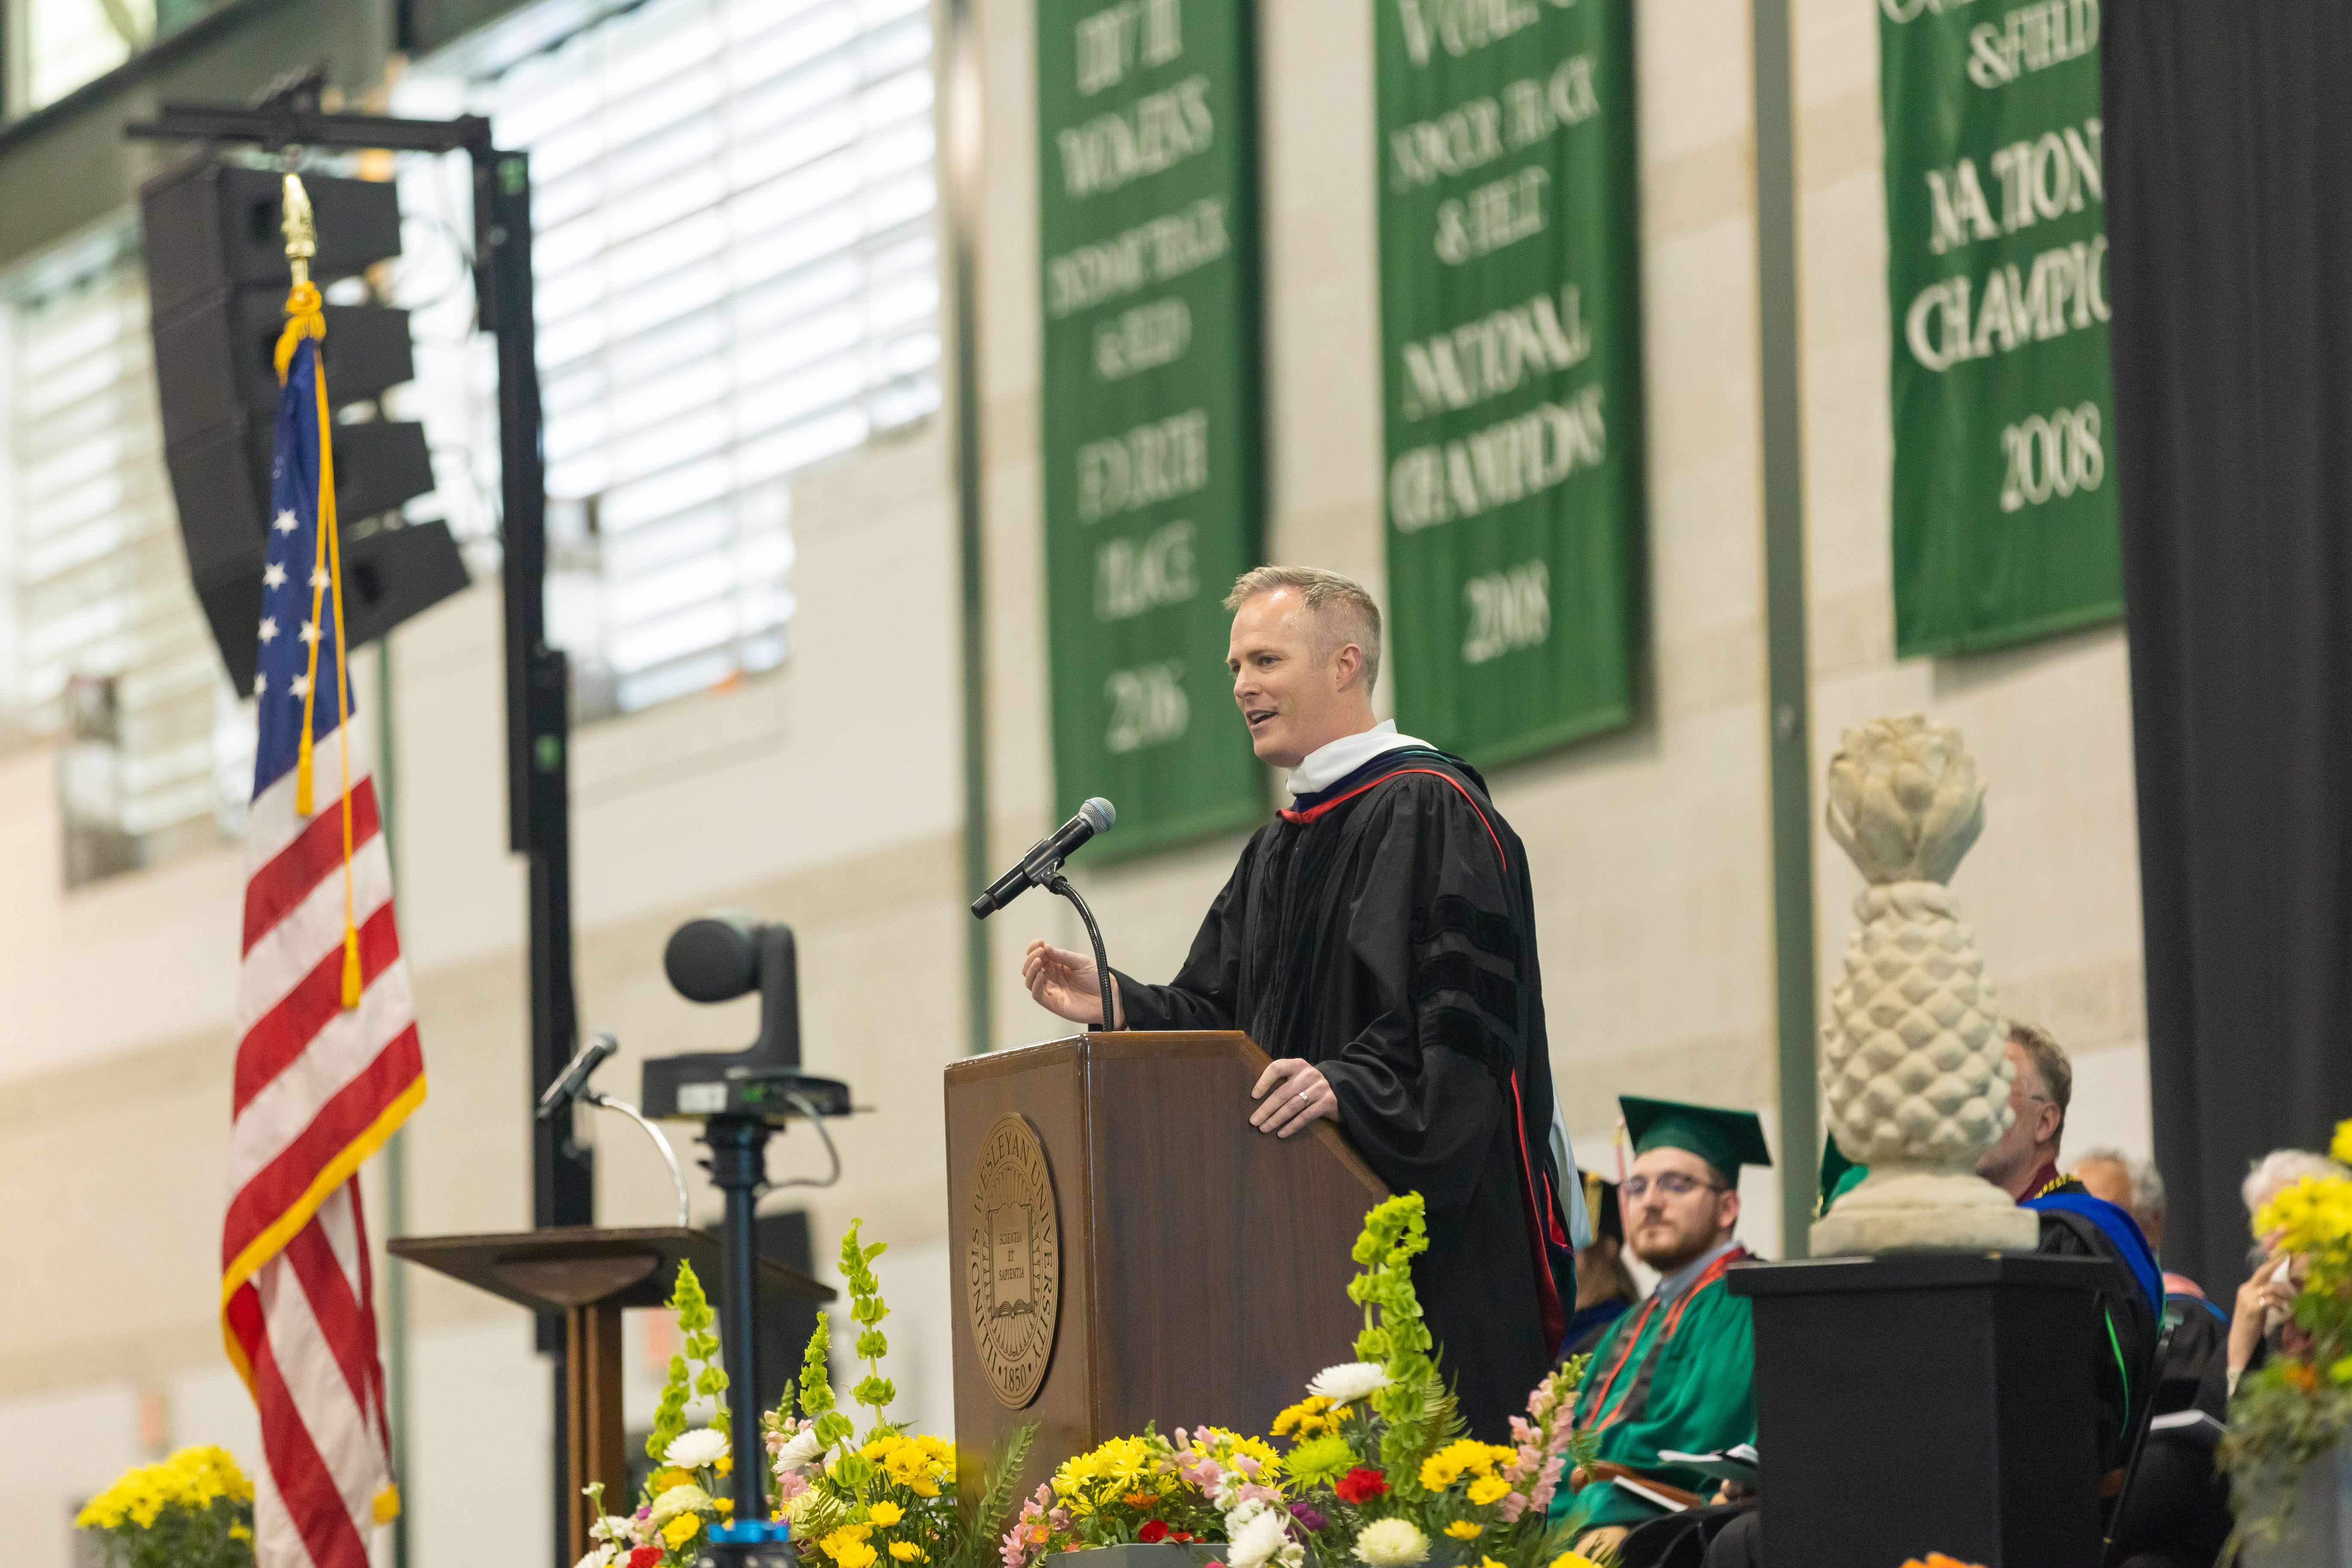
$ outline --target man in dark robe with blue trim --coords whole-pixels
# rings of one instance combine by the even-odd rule
[[[1171,984],[1147,985],[1114,970],[1115,1027],[1160,1030],[1244,1029],[1274,1058],[1242,1112],[1265,1134],[1290,1138],[1320,1119],[1334,1121],[1391,1191],[1423,1194],[1430,1244],[1413,1276],[1442,1362],[1472,1433],[1498,1441],[1557,1354],[1575,1293],[1566,1176],[1575,1177],[1554,1110],[1527,852],[1468,763],[1375,721],[1371,700],[1380,662],[1380,612],[1360,585],[1333,573],[1265,566],[1243,576],[1226,603],[1235,613],[1227,658],[1235,699],[1258,758],[1290,772],[1291,805],[1252,837]],[[1023,978],[1040,1005],[1072,1021],[1099,1025],[1101,1003],[1092,959],[1038,942],[1025,954]]]

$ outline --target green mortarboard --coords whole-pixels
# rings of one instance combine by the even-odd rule
[[[1745,1164],[1769,1166],[1772,1163],[1757,1113],[1621,1095],[1621,1108],[1637,1155],[1658,1147],[1679,1148],[1699,1155],[1729,1182],[1736,1184],[1739,1167]]]
[[[1847,1160],[1832,1134],[1825,1131],[1815,1218],[1826,1214],[1834,1202],[1868,1175],[1867,1168]]]

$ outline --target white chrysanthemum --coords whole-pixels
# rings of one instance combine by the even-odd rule
[[[610,1544],[600,1544],[585,1554],[574,1564],[574,1568],[606,1568],[615,1555],[614,1548]]]
[[[1389,1385],[1390,1378],[1378,1363],[1357,1362],[1332,1366],[1318,1373],[1307,1386],[1310,1394],[1330,1400],[1334,1405],[1349,1405]]]
[[[730,1454],[730,1444],[726,1435],[711,1428],[706,1427],[683,1433],[669,1444],[664,1453],[664,1463],[675,1468],[691,1470],[711,1466]]]
[[[1430,1549],[1430,1539],[1407,1520],[1391,1518],[1376,1521],[1360,1531],[1352,1554],[1370,1568],[1411,1568],[1427,1560]]]
[[[779,1473],[800,1468],[816,1458],[823,1447],[814,1429],[810,1427],[799,1432],[784,1444],[776,1456],[774,1465]]]
[[[1228,1568],[1263,1568],[1288,1542],[1281,1515],[1270,1509],[1261,1509],[1238,1526],[1231,1529],[1229,1546],[1223,1556]]]
[[[679,1514],[697,1511],[711,1506],[711,1500],[699,1486],[689,1483],[681,1483],[662,1492],[651,1505],[651,1522],[657,1529]]]

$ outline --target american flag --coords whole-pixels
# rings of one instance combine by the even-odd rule
[[[255,1548],[259,1568],[366,1568],[372,1531],[396,1513],[359,1167],[424,1098],[425,1085],[409,982],[395,932],[388,859],[341,645],[331,489],[324,500],[328,553],[321,553],[320,470],[331,476],[331,449],[321,452],[322,391],[315,335],[317,293],[297,291],[276,439],[257,672],[258,752],[249,825],[228,1207],[223,1236],[223,1321],[228,1353],[257,1402],[264,1458],[257,1483]]]

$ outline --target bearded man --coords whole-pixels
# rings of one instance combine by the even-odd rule
[[[1740,1209],[1738,1177],[1742,1165],[1771,1163],[1758,1115],[1749,1112],[1621,1096],[1621,1108],[1637,1155],[1621,1190],[1630,1248],[1662,1279],[1642,1307],[1618,1319],[1592,1352],[1573,1416],[1578,1428],[1601,1436],[1598,1458],[1689,1490],[1708,1487],[1702,1477],[1661,1459],[1662,1451],[1707,1455],[1755,1441],[1753,1320],[1750,1303],[1725,1288],[1724,1273],[1748,1255],[1735,1237]],[[1554,1506],[1554,1513],[1591,1528],[1578,1549],[1618,1548],[1625,1527],[1656,1516],[1659,1509],[1611,1481],[1594,1481]]]
[[[1391,1191],[1423,1194],[1430,1245],[1413,1272],[1429,1325],[1471,1431],[1494,1441],[1552,1364],[1576,1291],[1559,1181],[1570,1167],[1555,1122],[1527,853],[1470,765],[1375,720],[1371,702],[1381,658],[1380,611],[1358,584],[1319,569],[1266,566],[1242,576],[1225,604],[1234,614],[1228,655],[1234,696],[1258,758],[1288,771],[1292,805],[1251,838],[1171,984],[1149,986],[1114,970],[1114,1026],[1160,1030],[1244,1029],[1276,1058],[1253,1089],[1252,1126],[1286,1139],[1323,1119],[1335,1121]],[[1072,1022],[1102,1024],[1097,972],[1089,956],[1037,942],[1025,953],[1023,978],[1040,1005]]]

